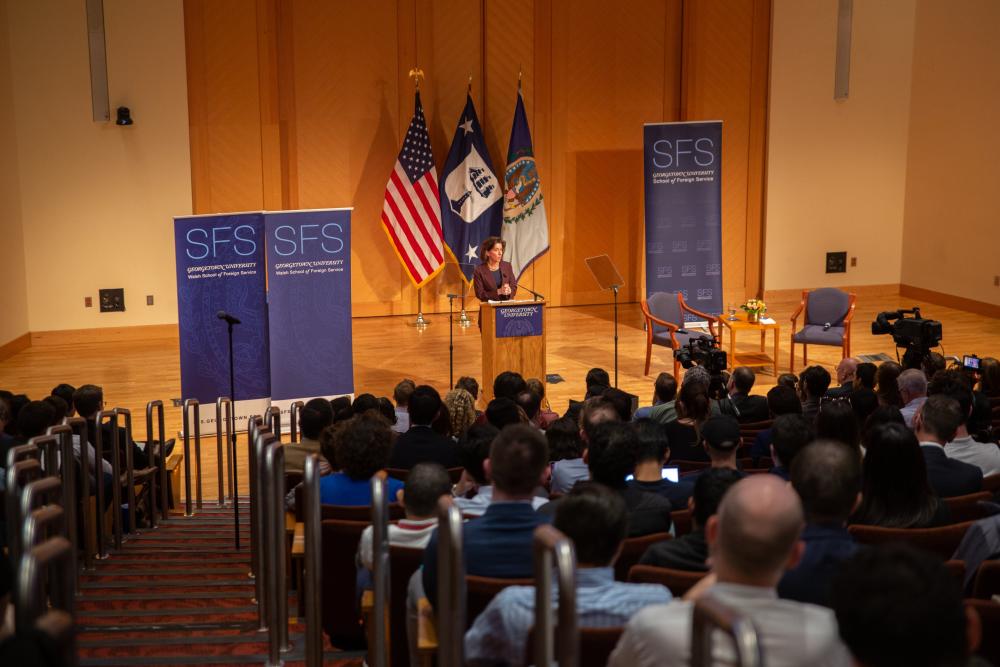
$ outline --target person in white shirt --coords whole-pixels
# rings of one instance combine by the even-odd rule
[[[775,588],[784,571],[797,564],[803,552],[803,545],[799,538],[804,522],[801,503],[793,488],[774,475],[753,475],[735,484],[724,496],[717,514],[708,519],[706,531],[713,567],[711,574],[688,597],[702,595],[711,596],[738,614],[752,618],[769,667],[814,666],[848,666],[852,664],[850,655],[838,636],[837,622],[831,610],[814,605],[779,599]],[[691,660],[692,601],[685,600],[646,607],[629,622],[609,662],[612,667],[688,666]],[[713,643],[711,665],[737,665],[732,642],[718,634]]]
[[[922,370],[916,369],[907,369],[901,373],[897,379],[897,385],[903,404],[901,411],[907,426],[912,429],[915,414],[926,400],[927,396],[927,379]]]
[[[451,483],[448,472],[441,464],[431,463],[420,463],[413,468],[407,477],[403,490],[399,491],[396,499],[405,509],[405,518],[388,526],[388,536],[390,545],[407,547],[417,549],[423,549],[437,525],[437,503],[441,496],[450,495]],[[361,536],[358,549],[358,564],[369,571],[373,568],[372,546],[373,542],[373,527],[367,526]]]

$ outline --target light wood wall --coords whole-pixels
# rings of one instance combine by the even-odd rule
[[[723,277],[727,297],[754,294],[761,288],[761,249],[771,0],[507,0],[255,0],[252,6],[244,0],[185,0],[193,201],[195,213],[267,209],[354,206],[352,259],[354,315],[384,315],[416,312],[416,293],[390,248],[379,221],[384,187],[413,110],[413,86],[406,73],[417,64],[427,73],[420,90],[437,164],[443,165],[469,81],[495,169],[503,168],[520,70],[523,88],[550,225],[551,251],[526,272],[526,282],[558,306],[607,302],[584,265],[584,257],[607,252],[625,275],[624,302],[640,299],[643,284],[642,125],[646,122],[723,119]],[[424,289],[424,311],[447,310],[445,294],[461,287],[453,264]]]

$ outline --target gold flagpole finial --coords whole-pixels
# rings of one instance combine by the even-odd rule
[[[417,67],[410,69],[408,76],[414,79],[415,87],[419,92],[420,79],[425,77],[423,70]]]
[[[472,82],[473,78],[471,74],[470,74],[468,78],[468,83],[467,92],[470,96],[471,95],[472,89]]]
[[[519,64],[518,77],[518,90],[520,93],[522,85],[523,69],[521,64]]]

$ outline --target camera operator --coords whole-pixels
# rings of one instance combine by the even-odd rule
[[[896,346],[906,348],[901,362],[904,369],[921,369],[927,363],[932,363],[930,349],[939,345],[943,335],[941,322],[922,318],[919,307],[906,310],[880,312],[871,326],[872,335],[891,334]]]
[[[740,411],[730,397],[727,389],[730,379],[726,373],[727,363],[727,354],[720,349],[717,340],[707,336],[699,336],[690,339],[688,343],[674,352],[676,358],[686,370],[683,382],[698,381],[704,384],[706,394],[710,400],[710,411],[712,416],[725,415],[740,419]]]

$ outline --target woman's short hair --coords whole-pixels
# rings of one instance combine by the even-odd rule
[[[495,236],[490,236],[485,239],[481,245],[479,251],[479,257],[480,261],[485,262],[487,261],[487,252],[491,250],[498,242],[505,250],[506,246],[506,242],[501,237]]]

